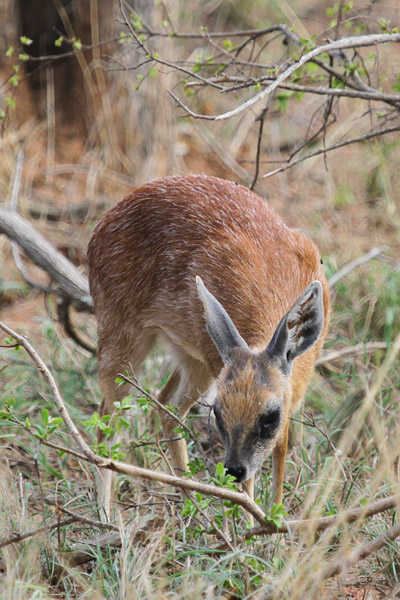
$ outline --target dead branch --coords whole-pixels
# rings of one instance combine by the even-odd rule
[[[373,130],[367,133],[337,143],[327,147],[321,148],[315,151],[301,157],[278,168],[263,175],[263,179],[264,179],[283,172],[308,159],[346,146],[364,141],[387,134],[400,131],[400,125],[396,125],[391,127]]]
[[[360,266],[375,258],[387,250],[386,246],[380,248],[376,247],[373,248],[367,253],[357,258],[343,267],[332,276],[330,277],[328,282],[330,287],[332,287],[341,279],[351,272],[351,271]]]
[[[377,514],[393,509],[398,508],[400,504],[400,495],[396,494],[362,507],[351,509],[329,516],[312,519],[296,519],[285,521],[280,528],[271,524],[266,524],[262,526],[251,529],[247,532],[245,538],[247,539],[254,536],[267,535],[274,533],[289,533],[293,534],[302,531],[310,531],[319,532],[331,527],[342,527],[347,524],[368,518]]]
[[[74,523],[79,522],[95,527],[115,531],[119,531],[115,525],[98,521],[70,511],[57,505],[57,510],[68,515],[69,519],[58,520],[51,523],[23,533],[15,533],[9,538],[0,542],[0,548],[22,541],[39,534],[44,533],[57,528],[66,526]]]
[[[384,342],[360,342],[360,343],[355,345],[355,346],[342,348],[338,350],[333,350],[324,354],[316,361],[315,365],[318,366],[324,365],[339,358],[353,354],[362,354],[366,353],[373,352],[378,349],[386,349],[388,345]]]
[[[394,540],[400,536],[400,523],[396,523],[384,533],[371,541],[361,545],[353,550],[349,555],[340,557],[332,560],[323,570],[321,575],[319,576],[320,580],[328,579],[328,578],[333,577],[347,570],[361,560],[377,552],[389,542]]]
[[[8,545],[19,542],[44,532],[60,527],[69,525],[77,521],[78,518],[72,517],[61,521],[56,521],[45,525],[30,531],[23,533],[15,533],[9,538],[0,542],[0,549]]]
[[[34,263],[47,272],[60,288],[59,294],[69,297],[74,307],[78,310],[92,312],[92,302],[89,291],[88,281],[67,258],[62,255],[44,236],[27,221],[17,213],[0,208],[0,233],[4,234],[19,245],[31,259]]]
[[[343,50],[353,48],[367,47],[388,42],[400,42],[400,33],[393,34],[375,34],[360,36],[353,36],[337,40],[317,47],[305,54],[297,61],[286,69],[271,83],[263,90],[253,96],[246,101],[235,108],[219,115],[205,115],[193,112],[186,105],[170,92],[171,95],[178,103],[189,115],[199,119],[205,119],[217,121],[229,119],[238,115],[247,110],[259,102],[265,99],[276,89],[289,78],[306,63],[312,61],[322,54],[338,50]],[[400,96],[398,100],[400,103]]]
[[[69,310],[71,302],[70,298],[63,298],[59,299],[56,305],[57,313],[59,320],[63,325],[65,331],[69,337],[73,340],[80,346],[92,354],[96,354],[97,350],[96,346],[91,344],[80,336],[74,327],[71,321],[70,314],[70,310]]]

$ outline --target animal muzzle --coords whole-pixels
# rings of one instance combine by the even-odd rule
[[[227,470],[228,474],[235,477],[237,482],[240,483],[245,481],[249,478],[247,476],[246,478],[247,470],[246,466],[238,462],[232,462],[228,461],[230,462],[225,462],[225,467]]]

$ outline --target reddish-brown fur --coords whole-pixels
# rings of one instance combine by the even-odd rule
[[[280,320],[313,280],[322,282],[325,319],[322,334],[314,345],[294,361],[289,387],[286,391],[285,423],[280,437],[287,437],[287,418],[303,397],[325,337],[329,320],[329,292],[318,251],[313,243],[299,231],[288,228],[260,197],[240,185],[213,177],[201,176],[179,176],[153,181],[136,190],[108,211],[94,231],[88,249],[90,284],[98,325],[99,375],[104,396],[102,412],[108,412],[121,393],[113,383],[117,374],[129,365],[137,370],[158,336],[168,341],[177,368],[161,395],[161,401],[168,402],[174,396],[183,416],[199,394],[204,393],[214,379],[219,377],[224,365],[218,351],[205,327],[204,309],[196,288],[195,277],[200,276],[208,289],[227,311],[240,334],[251,348],[261,349],[266,346]],[[249,393],[247,407],[243,402],[243,393],[232,394],[224,400],[228,427],[240,421],[247,427],[259,410],[260,401],[256,393]],[[170,448],[175,466],[185,468],[181,461],[187,459],[181,444],[176,442]],[[279,373],[271,367],[269,376],[278,388],[286,385]],[[239,377],[247,379],[247,387],[257,390],[251,368],[249,374],[239,373]],[[172,427],[164,422],[168,434]],[[286,441],[281,445],[286,455]]]

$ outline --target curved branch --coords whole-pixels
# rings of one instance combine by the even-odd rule
[[[62,296],[71,298],[72,303],[77,310],[92,312],[93,308],[88,281],[67,258],[56,249],[42,234],[20,215],[12,211],[0,209],[0,233],[4,234],[19,245],[31,259],[34,263],[46,271],[62,290]]]
[[[323,570],[319,580],[322,580],[336,576],[370,555],[377,552],[389,542],[394,540],[400,536],[400,523],[396,523],[384,533],[371,541],[361,545],[353,550],[350,555],[332,560]]]
[[[352,36],[347,38],[343,38],[315,48],[301,57],[298,61],[294,63],[283,72],[269,85],[263,90],[235,108],[219,115],[212,116],[189,112],[186,106],[180,101],[178,102],[190,115],[200,119],[205,119],[218,121],[227,119],[238,115],[251,107],[268,96],[295,72],[307,63],[324,53],[330,53],[336,50],[342,50],[352,48],[366,47],[389,42],[400,42],[400,32],[393,34],[376,34],[360,36]],[[170,92],[176,101],[178,101],[176,97]]]
[[[56,383],[49,369],[33,347],[24,336],[18,334],[0,321],[0,328],[15,339],[19,345],[23,347],[31,358],[39,371],[43,376],[47,382],[53,394],[54,399],[57,406],[58,410],[74,440],[83,453],[84,457],[88,460],[94,456],[94,453],[84,440],[71,418],[67,410]]]
[[[275,533],[295,533],[303,530],[316,532],[324,530],[332,526],[339,527],[343,525],[367,518],[379,513],[399,507],[400,503],[400,495],[396,494],[389,497],[379,500],[368,505],[338,513],[334,515],[312,519],[295,519],[286,521],[279,527],[271,524],[267,524],[250,530],[246,533],[246,539],[253,536],[264,535]]]

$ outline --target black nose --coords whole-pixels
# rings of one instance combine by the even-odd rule
[[[225,464],[225,468],[227,469],[228,474],[235,477],[237,482],[241,482],[244,480],[246,472],[246,467],[242,465],[238,464]]]

